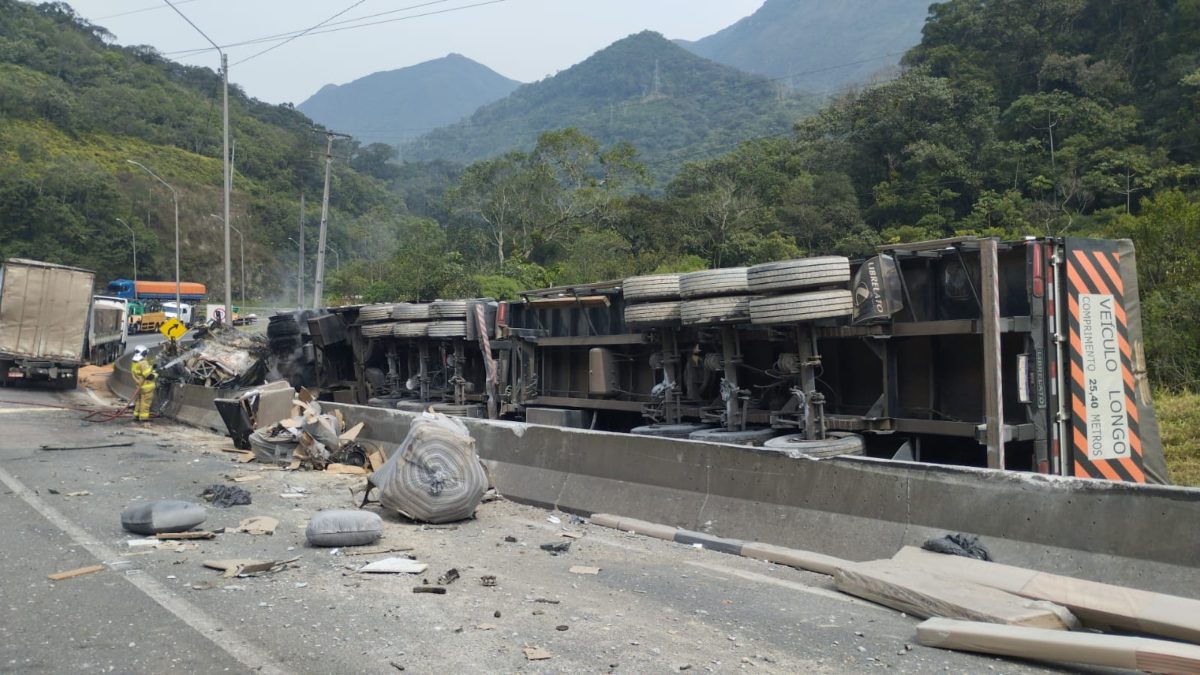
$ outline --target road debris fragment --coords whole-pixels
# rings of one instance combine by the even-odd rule
[[[541,550],[547,551],[554,555],[566,554],[570,549],[572,541],[565,541],[563,542],[555,542],[543,544],[540,546]]]
[[[399,573],[418,574],[422,573],[428,569],[428,564],[418,562],[410,558],[396,557],[392,557],[372,562],[365,565],[357,570],[361,573],[386,574],[395,574]]]
[[[210,502],[214,507],[225,508],[240,505],[250,505],[252,501],[250,493],[243,489],[232,485],[213,484],[204,489],[200,496]]]
[[[222,577],[229,578],[248,576],[253,576],[265,573],[271,573],[280,571],[299,559],[298,556],[284,560],[227,559],[203,561],[203,566],[225,572]]]
[[[497,580],[496,575],[484,575],[480,577],[481,585],[485,587],[492,587],[496,586]]]
[[[47,575],[48,579],[56,581],[64,580],[95,573],[106,569],[105,565],[93,565]]]
[[[571,566],[568,571],[573,574],[592,575],[598,575],[602,568],[591,566],[581,566],[577,565],[575,566]]]
[[[534,646],[536,647],[526,647],[522,650],[526,659],[531,661],[542,660],[546,660],[551,658],[554,656],[550,652],[542,648]]]
[[[441,585],[449,585],[451,584],[460,578],[460,574],[457,568],[451,568],[437,578],[437,582]]]
[[[256,516],[243,519],[233,531],[240,532],[252,535],[273,535],[279,524],[278,520],[272,517],[266,516]]]
[[[422,593],[443,595],[447,593],[447,589],[443,586],[417,586],[413,588],[413,593]]]
[[[208,531],[191,531],[187,532],[167,533],[159,533],[155,535],[155,539],[160,540],[210,540],[216,538],[216,533]],[[130,540],[129,544],[133,546],[133,542],[139,540]]]

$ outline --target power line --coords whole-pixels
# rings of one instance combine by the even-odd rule
[[[234,63],[233,65],[238,65],[283,46],[295,39],[309,33],[314,30],[324,25],[364,3],[367,0],[358,0],[348,7],[309,28],[282,41]]]
[[[97,21],[125,16],[164,9],[165,7],[161,5],[155,5],[122,12],[98,17],[97,17],[92,21]],[[197,1],[195,0],[177,0],[176,5],[184,4]]]
[[[304,33],[305,36],[312,36],[374,26],[447,13],[506,2],[509,0],[489,0],[467,5],[389,19],[339,27],[331,27],[325,30],[321,30]],[[227,48],[284,40],[289,40],[296,36],[288,33],[288,37],[263,37],[221,46]],[[197,48],[163,53],[164,56],[179,55],[201,53],[213,49],[209,48]],[[413,6],[418,7],[434,3]],[[438,0],[444,2],[449,0]]]

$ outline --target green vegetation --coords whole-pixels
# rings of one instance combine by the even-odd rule
[[[179,191],[182,277],[207,283],[215,297],[222,292],[220,278],[221,238],[219,214],[222,210],[220,77],[210,70],[173,64],[145,46],[118,47],[104,29],[79,19],[65,3],[32,5],[12,0],[0,0],[0,257],[21,256],[79,265],[96,270],[101,281],[132,275],[130,234],[116,219],[127,221],[137,233],[139,276],[166,280],[174,275],[174,217],[170,193],[126,159],[143,163]],[[246,234],[246,265],[251,297],[279,297],[294,284],[294,250],[286,238],[296,236],[301,190],[309,195],[307,220],[316,223],[323,173],[318,154],[323,139],[312,132],[310,120],[289,107],[265,105],[231,86],[231,129],[236,149],[232,221]],[[403,203],[374,178],[340,165],[335,174],[331,240],[345,252],[357,244],[346,234],[383,210],[389,214],[387,226],[405,220]],[[308,251],[315,251],[315,227],[311,227]],[[237,266],[238,237],[232,245]],[[350,148],[357,161],[362,149]]]
[[[1154,401],[1160,424],[1170,479],[1173,484],[1183,486],[1200,486],[1200,394],[1189,391],[1181,392],[1160,391],[1155,394]]]
[[[798,114],[809,109],[768,80],[697,57],[655,33],[645,32],[619,40],[581,63],[540,82],[522,86],[506,98],[485,106],[458,124],[431,132],[404,146],[405,159],[471,161],[490,158],[512,150],[528,151],[544,130],[574,127],[605,145],[627,142],[635,145],[653,176],[666,180],[683,161],[717,154],[731,149],[738,141],[759,135],[785,132]]]

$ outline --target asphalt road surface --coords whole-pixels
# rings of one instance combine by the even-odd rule
[[[226,438],[159,420],[148,430],[123,420],[105,424],[85,424],[81,413],[51,406],[82,406],[95,400],[80,391],[62,395],[12,388],[0,390],[0,612],[0,672],[41,673],[93,672],[158,673],[264,672],[269,673],[656,672],[858,673],[879,670],[919,673],[1041,672],[1039,665],[922,648],[914,643],[916,619],[842,595],[822,575],[572,522],[565,513],[557,525],[546,511],[501,500],[482,504],[475,519],[450,526],[424,527],[386,512],[382,547],[402,548],[430,568],[421,575],[366,575],[357,568],[386,555],[347,556],[305,545],[303,530],[311,514],[322,508],[352,508],[362,477],[276,470],[234,461]],[[227,532],[210,541],[188,542],[180,551],[130,547],[118,519],[124,506],[141,498],[195,499],[208,484],[236,484],[252,493],[252,505],[210,510],[204,529],[235,528],[244,517],[267,515],[280,520],[274,536]],[[234,558],[283,559],[300,557],[287,569],[258,577],[227,579],[200,564],[205,560]],[[452,568],[462,575],[443,595],[415,594],[412,589]],[[47,580],[47,574],[99,563],[103,571],[61,581]],[[129,447],[48,451],[41,445],[74,446],[129,442]],[[542,543],[573,541],[569,552],[556,556],[539,549]],[[524,649],[537,647],[551,655],[546,660],[528,660]],[[571,573],[579,565],[601,568],[598,574]],[[496,586],[482,586],[482,575],[496,575]]]

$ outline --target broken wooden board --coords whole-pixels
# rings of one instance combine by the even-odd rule
[[[188,532],[166,533],[158,533],[154,537],[159,540],[196,540],[200,539],[209,540],[213,539],[217,536],[214,532],[204,531],[186,531]]]
[[[380,450],[371,450],[367,455],[370,466],[372,471],[380,470],[386,461],[385,455]]]
[[[56,581],[64,580],[95,573],[106,569],[104,565],[93,565],[47,575],[48,579]]]
[[[329,473],[353,475],[365,475],[369,472],[365,468],[346,464],[333,463],[326,466],[325,471]]]
[[[242,520],[234,530],[236,532],[240,532],[252,535],[273,535],[279,524],[278,520],[272,517],[266,516],[254,516]]]
[[[1112,627],[1200,643],[1200,600],[1163,594],[1096,582],[995,563],[925,551],[914,547],[904,547],[892,559],[938,573],[955,577],[1032,599],[1044,600],[1069,608],[1086,626],[1098,628]]]
[[[1065,608],[1042,601],[1031,600],[999,590],[890,560],[882,560],[865,563],[851,563],[837,569],[833,575],[836,587],[840,591],[921,618],[939,617],[1058,630],[1067,630],[1078,625],[1078,620]]]
[[[1200,646],[1147,638],[1102,634],[1060,631],[938,618],[925,621],[917,626],[917,641],[924,646],[1029,659],[1167,673],[1200,673]]]
[[[350,443],[355,441],[365,425],[364,423],[360,422],[339,435],[339,440]],[[338,412],[340,417],[340,411],[335,411]]]

